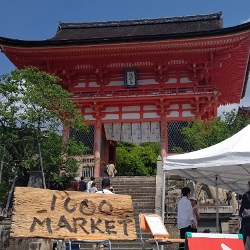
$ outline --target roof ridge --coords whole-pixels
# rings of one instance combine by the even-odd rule
[[[89,28],[100,27],[129,26],[141,24],[141,25],[154,24],[170,23],[181,22],[187,22],[200,21],[209,20],[220,19],[222,14],[221,10],[220,12],[213,13],[209,14],[191,15],[187,16],[171,17],[164,18],[134,19],[130,20],[110,21],[93,22],[75,23],[67,23],[59,22],[58,30],[63,29],[68,29]]]

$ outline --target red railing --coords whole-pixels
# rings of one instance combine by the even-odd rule
[[[135,88],[123,89],[106,91],[86,92],[82,91],[76,92],[73,93],[73,98],[78,99],[100,98],[116,98],[125,97],[148,96],[156,96],[177,95],[181,95],[208,94],[212,94],[216,95],[219,93],[217,89],[213,86],[195,86],[197,87],[179,88],[166,88],[162,89],[158,88],[151,89],[141,88]]]

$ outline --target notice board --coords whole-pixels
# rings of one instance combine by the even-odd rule
[[[158,236],[167,237],[169,236],[169,234],[164,225],[160,216],[156,214],[148,214],[150,215],[145,215],[145,219],[149,227],[151,232],[154,236]]]

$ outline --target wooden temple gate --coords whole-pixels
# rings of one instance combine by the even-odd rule
[[[115,161],[115,153],[116,141],[125,141],[137,143],[146,142],[161,142],[161,157],[166,156],[169,150],[169,124],[176,122],[190,121],[196,118],[209,119],[217,116],[217,106],[226,104],[239,102],[244,95],[247,82],[249,53],[250,27],[249,23],[229,28],[223,28],[220,12],[214,14],[184,17],[123,21],[88,23],[60,23],[55,37],[44,41],[23,41],[5,38],[0,38],[0,45],[3,52],[19,69],[28,66],[34,66],[47,72],[55,74],[62,79],[62,87],[66,89],[73,94],[73,98],[79,105],[79,111],[86,119],[87,124],[91,127],[93,134],[89,141],[93,150],[89,159],[95,165],[94,172],[95,177],[102,175],[101,169],[103,164],[111,160]],[[63,136],[68,139],[71,132],[69,128],[64,127]]]

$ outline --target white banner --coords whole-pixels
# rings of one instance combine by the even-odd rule
[[[132,142],[132,127],[131,123],[123,123],[122,126],[122,128],[121,141],[128,142]]]
[[[108,124],[104,124],[104,128],[107,141],[108,140],[112,140],[112,132],[113,128],[112,127],[112,123]]]
[[[150,122],[142,122],[141,125],[141,142],[150,142]]]
[[[137,144],[141,143],[141,124],[139,123],[132,123],[132,137],[133,143]]]
[[[151,122],[151,129],[150,142],[159,142],[160,140],[160,123],[158,122]]]
[[[117,141],[121,141],[121,123],[114,123],[113,126],[112,140]]]
[[[107,140],[120,141],[128,142],[132,142],[136,144],[139,144],[143,142],[159,142],[160,140],[160,123],[158,122],[144,122],[140,123],[124,123],[104,124],[104,126],[106,137]]]

